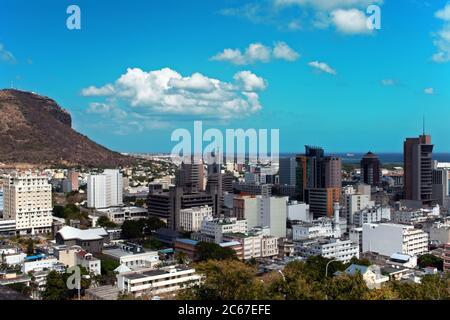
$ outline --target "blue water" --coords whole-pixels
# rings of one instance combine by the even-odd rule
[[[366,153],[330,153],[329,155],[337,156],[342,158],[343,163],[359,163],[365,154]],[[377,155],[382,163],[403,163],[403,153],[378,153]],[[433,155],[433,160],[436,160],[440,162],[450,162],[450,153],[437,153]],[[297,155],[292,153],[281,153],[279,157],[291,157]]]

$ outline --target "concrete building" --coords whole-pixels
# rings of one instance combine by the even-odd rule
[[[196,163],[195,164],[193,160],[192,163],[182,163],[179,168],[176,172],[176,186],[182,188],[184,193],[196,193],[200,192],[205,191],[205,185],[204,180],[205,176],[204,167],[202,163]]]
[[[186,209],[180,210],[180,230],[187,232],[197,232],[201,230],[201,226],[203,221],[206,217],[213,217],[213,211],[212,207],[208,206],[203,206],[201,207],[197,207]]]
[[[120,291],[126,294],[132,294],[137,297],[147,295],[152,296],[164,294],[174,293],[184,287],[199,284],[201,280],[201,276],[195,273],[195,269],[182,266],[177,267],[173,266],[157,269],[147,269],[131,272],[122,273],[117,275],[117,284]]]
[[[74,228],[69,226],[65,226],[57,232],[55,236],[55,240],[57,245],[61,245],[72,246],[76,245],[81,247],[82,249],[92,253],[97,253],[102,252],[104,243],[109,237],[108,232],[103,228],[93,228],[85,230]]]
[[[52,191],[51,186],[48,182],[47,177],[29,173],[25,174],[20,174],[16,173],[12,175],[4,177],[3,181],[4,195],[4,209],[3,216],[4,220],[15,220],[16,224],[16,229],[19,234],[23,234],[50,233],[52,225]]]
[[[368,208],[358,211],[353,214],[353,226],[362,227],[366,223],[370,223],[389,222],[391,219],[391,208],[379,206],[375,206],[377,207]]]
[[[357,228],[354,228],[350,229],[349,234],[349,238],[353,243],[358,244],[358,245],[360,252],[362,252],[363,246],[363,235],[362,237],[363,232],[363,228],[361,227]]]
[[[124,244],[118,244],[117,246],[109,248],[103,250],[103,254],[111,258],[120,264],[125,266],[131,269],[136,269],[145,267],[148,268],[153,268],[159,264],[160,264],[159,256],[157,251],[145,251],[141,246],[130,243],[126,243]]]
[[[88,207],[98,209],[123,205],[123,177],[119,170],[113,170],[107,169],[101,174],[87,176],[87,199]]]
[[[63,245],[59,246],[56,246],[53,248],[54,252],[54,256],[57,258],[59,262],[67,268],[73,267],[78,265],[84,267],[90,273],[97,275],[101,275],[101,260],[97,259],[91,254],[85,251],[79,246],[68,246]]]
[[[350,261],[353,257],[359,258],[359,250],[358,245],[349,240],[343,240],[332,238],[318,238],[320,239],[315,239],[303,241],[298,241],[294,242],[295,248],[296,253],[301,256],[306,258],[312,256],[322,256],[329,259],[335,259],[342,262],[346,263]]]
[[[248,229],[247,222],[246,220],[239,220],[236,218],[218,218],[206,217],[202,223],[201,230],[201,234],[209,238],[217,244],[222,243],[223,241],[224,234],[231,233],[247,233]]]
[[[312,213],[310,211],[310,207],[306,203],[294,201],[292,201],[287,204],[287,219],[291,221],[298,221],[311,222],[313,219]]]
[[[328,218],[320,218],[311,222],[304,222],[292,225],[292,230],[293,240],[296,241],[311,239],[327,237],[335,237],[335,230],[334,225],[332,220]]]
[[[16,234],[16,221],[14,220],[0,220],[0,236],[12,236]]]
[[[256,196],[240,196],[238,195],[233,197],[233,216],[240,220],[247,220],[247,224],[248,228],[253,228],[258,226],[259,224],[258,200]]]
[[[424,254],[429,251],[429,238],[428,234],[411,226],[387,223],[385,224],[363,224],[363,252],[374,252],[386,256],[390,256],[395,253],[401,253],[416,256]]]
[[[432,201],[432,175],[433,165],[432,160],[433,146],[431,143],[431,136],[427,135],[424,134],[417,138],[407,138],[404,144],[404,199],[409,200],[418,201],[427,204]]]
[[[118,207],[112,207],[101,209],[95,209],[94,215],[98,217],[102,216],[106,216],[110,221],[118,225],[122,225],[125,221],[130,220],[139,220],[148,218],[148,211],[146,208],[130,206],[122,206]]]
[[[439,245],[443,245],[449,243],[450,243],[450,222],[442,223],[438,222],[433,225],[430,229],[430,241],[438,243]]]
[[[371,196],[366,194],[354,193],[347,193],[349,194],[344,194],[343,198],[344,206],[344,214],[347,218],[348,224],[353,225],[355,224],[354,219],[354,215],[355,213],[365,209],[372,208],[375,206],[375,202],[371,200]]]
[[[435,162],[435,167],[432,172],[432,197],[441,207],[449,208],[450,202],[450,195],[449,191],[450,187],[450,167],[439,167],[439,163]]]
[[[333,206],[335,202],[340,202],[341,196],[341,188],[317,188],[306,190],[306,202],[310,205],[310,210],[313,214],[314,218],[323,217],[332,217],[334,212]]]
[[[157,217],[166,222],[171,230],[179,230],[180,226],[180,210],[206,206],[214,208],[214,200],[212,195],[204,192],[192,193],[184,193],[182,188],[178,187],[173,187],[167,192],[158,192],[149,194],[147,200],[147,207],[150,216]],[[213,215],[217,214],[213,208]]]
[[[272,194],[272,185],[268,184],[258,184],[248,183],[238,182],[234,182],[233,185],[234,190],[244,195],[259,195],[267,197],[270,197]]]
[[[446,272],[450,272],[450,243],[448,243],[445,245],[444,256],[444,271]]]
[[[59,263],[58,259],[52,256],[41,255],[32,256],[26,257],[22,265],[22,270],[21,268],[22,273],[26,274],[30,272],[37,272],[47,270],[64,271],[65,267]]]
[[[287,206],[289,199],[288,197],[257,197],[258,201],[259,217],[258,226],[263,227],[269,227],[270,231],[270,235],[275,237],[282,238],[286,237]]]
[[[238,252],[237,255],[240,260],[247,261],[253,258],[266,258],[278,256],[278,238],[276,237],[266,235],[262,232],[252,232],[254,231],[246,233],[229,233],[224,235],[224,242],[235,243],[235,242],[239,243],[241,248],[241,252]]]
[[[403,209],[394,212],[392,218],[393,223],[411,225],[424,222],[428,220],[428,216],[423,210],[417,209],[418,210],[412,209]]]

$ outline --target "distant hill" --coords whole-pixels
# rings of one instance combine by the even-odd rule
[[[15,90],[0,90],[0,164],[9,166],[22,165],[40,166],[44,165],[53,166],[69,166],[117,167],[132,164],[133,158],[112,151],[96,143],[72,129],[72,122],[71,115],[53,100],[30,92]]]

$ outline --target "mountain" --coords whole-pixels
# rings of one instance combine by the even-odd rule
[[[96,143],[72,129],[72,119],[70,113],[63,109],[52,99],[29,92],[14,90],[0,90],[0,161],[3,165],[60,166],[69,166],[117,167],[132,164],[133,158],[112,151]]]

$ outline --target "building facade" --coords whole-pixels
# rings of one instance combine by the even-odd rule
[[[87,179],[87,202],[89,208],[106,208],[115,206],[119,206],[123,204],[123,177],[119,170],[111,170],[107,169],[101,174],[93,175],[89,175]]]
[[[29,173],[25,174],[19,174],[18,173],[5,177],[3,182],[4,194],[4,212],[3,214],[4,220],[14,220],[16,223],[16,229],[19,234],[29,233],[33,234],[40,233],[50,233],[52,224],[52,191],[51,186],[48,182],[47,177]]]

